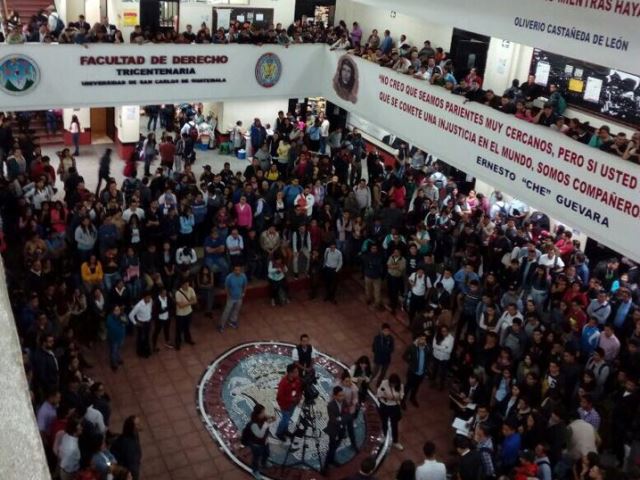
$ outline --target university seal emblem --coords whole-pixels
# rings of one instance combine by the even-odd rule
[[[282,70],[282,64],[278,56],[273,53],[265,53],[257,61],[255,69],[255,74],[258,84],[266,88],[270,88],[277,84],[281,76]]]
[[[14,95],[23,95],[28,93],[36,87],[40,79],[40,72],[36,63],[31,59],[23,55],[11,55],[0,59],[0,88],[6,93]]]

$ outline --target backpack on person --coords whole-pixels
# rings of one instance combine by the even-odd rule
[[[195,142],[198,140],[199,136],[199,134],[197,126],[194,124],[190,124],[189,135],[190,138]]]
[[[56,24],[55,28],[52,33],[55,37],[57,37],[61,34],[65,27],[65,24],[57,13],[56,14],[55,12],[50,15],[55,15]]]

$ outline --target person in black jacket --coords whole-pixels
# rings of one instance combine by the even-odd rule
[[[402,404],[402,408],[406,410],[406,398],[409,397],[411,404],[417,407],[419,406],[416,398],[418,390],[428,371],[427,366],[430,353],[427,344],[427,338],[425,333],[421,332],[416,337],[414,341],[406,350],[403,356],[403,360],[408,364],[407,380],[405,386],[405,395]]]
[[[58,389],[59,373],[59,369],[58,362],[53,352],[54,342],[54,336],[49,334],[42,337],[40,341],[40,346],[33,354],[32,362],[33,366],[34,378],[37,386],[43,391],[52,391]]]
[[[323,470],[326,474],[329,465],[338,465],[335,461],[335,454],[341,440],[344,436],[345,432],[345,427],[342,421],[342,413],[344,406],[344,394],[341,386],[335,386],[333,389],[333,399],[327,404],[328,422],[324,431],[329,437],[329,445]]]
[[[482,460],[479,452],[471,449],[472,445],[470,440],[468,438],[458,435],[454,440],[455,448],[459,456],[458,461],[458,474],[457,478],[460,480],[477,480],[479,477],[478,472],[482,472],[483,470]]]
[[[394,350],[394,339],[391,335],[391,329],[388,323],[382,324],[380,333],[374,337],[372,348],[374,365],[370,382],[373,386],[374,379],[378,378],[377,386],[379,386],[382,381],[386,376],[387,370],[391,362],[391,357]]]
[[[111,451],[118,461],[118,465],[122,466],[128,469],[132,476],[133,480],[139,480],[140,476],[140,467],[142,456],[142,451],[139,438],[140,426],[140,421],[137,416],[131,415],[125,419],[121,435],[115,440],[112,446]]]

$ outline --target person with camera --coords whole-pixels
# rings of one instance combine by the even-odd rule
[[[402,415],[400,405],[405,395],[404,386],[401,382],[399,375],[394,373],[390,375],[388,379],[383,380],[378,388],[376,395],[380,403],[380,408],[379,410],[382,422],[383,433],[386,438],[390,422],[392,435],[393,447],[401,451],[405,448],[399,443],[398,439],[399,435],[398,430],[398,425]]]
[[[291,418],[295,408],[302,398],[302,383],[299,374],[299,370],[295,363],[293,363],[287,366],[287,373],[280,381],[278,385],[276,400],[281,412],[281,418],[276,431],[276,436],[280,441],[284,442],[289,434],[288,429]]]
[[[267,442],[270,426],[275,421],[275,417],[267,417],[265,406],[260,404],[256,404],[252,412],[250,421],[242,433],[242,443],[251,449],[252,457],[252,462],[251,464],[253,476],[258,480],[262,478],[260,471],[261,468],[265,468],[270,455],[269,446]]]
[[[300,343],[293,350],[292,355],[292,359],[294,363],[298,368],[301,377],[303,382],[313,382],[315,379],[315,375],[313,365],[314,365],[314,361],[317,355],[315,349],[310,345],[309,336],[303,333],[300,337]]]

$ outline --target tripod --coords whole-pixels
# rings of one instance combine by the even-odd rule
[[[293,449],[293,438],[291,441],[282,464],[281,465],[282,470],[288,466],[296,466],[301,465],[313,470],[319,471],[322,467],[322,461],[320,453],[320,438],[321,432],[318,430],[316,420],[315,401],[308,402],[305,400],[302,407],[301,412],[294,430],[293,437],[301,437],[302,443],[301,458],[290,465],[287,465],[288,458]],[[313,439],[314,441],[319,467],[316,467],[306,460],[307,446],[307,439]],[[308,432],[310,429],[310,435]]]

